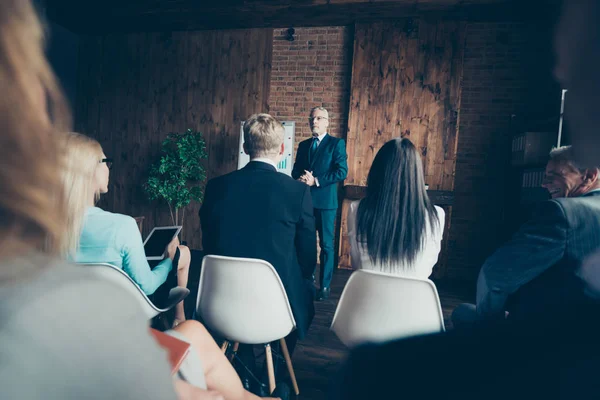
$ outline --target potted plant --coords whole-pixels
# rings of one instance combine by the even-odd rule
[[[185,214],[185,207],[192,201],[201,202],[204,194],[202,184],[206,178],[205,168],[200,161],[207,158],[206,145],[201,133],[190,129],[183,133],[169,133],[162,143],[160,159],[151,166],[148,179],[144,187],[150,200],[164,200],[168,205],[173,225],[183,225]]]

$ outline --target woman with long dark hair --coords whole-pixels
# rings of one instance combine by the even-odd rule
[[[397,138],[389,141],[380,149],[375,158],[368,175],[366,197],[362,200],[351,203],[348,215],[348,227],[351,246],[352,265],[354,269],[365,269],[400,275],[425,279],[430,275],[438,257],[443,231],[445,215],[443,209],[432,204],[426,192],[421,158],[412,142],[405,138]]]

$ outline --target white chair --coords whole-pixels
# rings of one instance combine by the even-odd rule
[[[435,285],[429,280],[416,279],[396,276],[363,270],[358,270],[351,275],[343,291],[330,328],[346,346],[351,347],[364,343],[377,343],[417,335],[440,332],[445,331],[443,316],[437,291]]]
[[[296,328],[295,322],[284,287],[276,271],[271,264],[263,260],[209,255],[203,258],[197,302],[196,313],[208,327],[226,339],[222,348],[225,353],[230,342],[234,342],[234,352],[239,344],[261,344],[265,346],[267,367],[269,378],[269,389],[272,394],[276,386],[270,342],[279,341],[296,394],[300,394],[288,349],[284,338]]]
[[[132,294],[138,301],[148,318],[150,319],[163,312],[167,311],[186,298],[190,292],[188,288],[176,287],[170,290],[168,298],[166,302],[166,306],[162,308],[156,306],[145,294],[135,281],[121,269],[113,265],[106,263],[77,263],[87,268],[94,274],[123,288]]]

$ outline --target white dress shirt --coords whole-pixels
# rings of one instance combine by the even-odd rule
[[[318,136],[317,137],[318,139],[317,144],[317,148],[320,145],[324,138],[328,133],[327,132],[322,134]],[[315,137],[314,134],[313,137]]]
[[[254,161],[266,163],[273,166],[276,170],[277,169],[277,165],[272,159],[264,157],[259,157],[257,158],[252,159],[249,161]]]
[[[347,221],[348,225],[348,234],[351,246],[351,263],[353,269],[363,269],[370,270],[397,275],[422,279],[426,279],[431,275],[433,267],[436,264],[441,247],[445,217],[445,212],[441,207],[435,206],[439,220],[439,224],[436,229],[432,232],[430,226],[429,221],[426,221],[426,234],[423,248],[412,264],[402,262],[386,266],[373,264],[369,256],[366,243],[359,243],[357,239],[357,212],[360,200],[351,202],[349,209]]]

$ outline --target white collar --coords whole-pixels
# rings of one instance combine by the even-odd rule
[[[324,138],[327,134],[327,132],[323,133],[323,134],[318,136],[319,145],[321,143]],[[316,136],[311,136],[314,137]]]
[[[253,159],[249,160],[252,161],[253,161],[266,163],[273,166],[276,170],[277,169],[277,165],[272,159],[264,157],[258,157]]]

